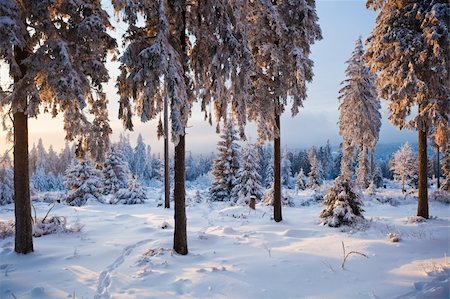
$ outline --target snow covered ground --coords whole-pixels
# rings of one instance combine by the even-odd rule
[[[70,207],[60,203],[51,211],[51,215],[66,216],[69,225],[79,222],[85,226],[79,233],[63,233],[34,238],[35,252],[24,256],[14,254],[14,237],[0,238],[0,298],[287,298],[411,298],[449,298],[449,251],[450,205],[430,201],[431,219],[423,223],[414,222],[416,203],[411,194],[406,198],[396,189],[383,189],[365,201],[365,216],[371,222],[360,230],[321,227],[318,215],[323,207],[317,204],[300,205],[311,197],[311,191],[305,191],[294,197],[296,207],[284,207],[283,212],[284,219],[280,224],[271,220],[272,208],[258,205],[255,211],[245,207],[230,207],[226,204],[189,202],[187,209],[189,255],[181,256],[172,252],[173,224],[173,209],[166,210],[156,205],[162,191],[152,188],[148,192],[149,197],[145,204],[132,206],[91,203],[82,207]],[[13,205],[0,206],[0,220],[13,219]],[[46,202],[34,202],[38,217],[45,215],[49,207]],[[366,255],[350,254],[342,270],[344,244],[346,252],[357,251]],[[401,239],[395,244],[387,239],[390,232]],[[188,198],[194,198],[197,190],[188,190]],[[393,205],[379,201],[392,201]]]

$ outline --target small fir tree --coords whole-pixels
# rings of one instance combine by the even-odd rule
[[[332,227],[338,227],[342,225],[352,225],[364,219],[362,212],[365,211],[361,208],[362,202],[359,194],[355,192],[350,178],[343,176],[338,176],[325,196],[325,201],[322,205],[328,206],[320,213],[320,218],[322,218],[322,224]]]
[[[383,180],[382,171],[380,165],[377,163],[375,167],[374,175],[373,176],[372,181],[374,185],[374,187],[379,188],[383,187]]]
[[[0,159],[0,206],[8,204],[13,203],[14,199],[14,195],[13,182],[14,184],[13,175],[13,170],[9,156],[6,152]]]
[[[291,162],[288,158],[288,152],[286,148],[284,151],[283,158],[281,162],[281,177],[282,185],[288,188],[292,188],[292,177],[291,179],[292,173]]]
[[[121,151],[117,146],[112,146],[110,150],[104,163],[103,170],[103,174],[104,188],[103,190],[105,195],[116,193],[120,189],[129,187],[128,186],[131,175],[130,171]]]
[[[138,180],[134,178],[130,179],[132,180],[129,180],[128,188],[123,188],[117,191],[115,195],[115,200],[111,203],[116,204],[124,204],[128,205],[139,204],[143,204],[146,198],[146,193],[142,186],[140,184]]]
[[[250,197],[252,196],[256,197],[257,202],[261,200],[263,195],[262,187],[260,183],[261,178],[258,172],[258,165],[259,163],[258,154],[255,147],[248,143],[242,152],[241,165],[238,174],[235,186],[233,190],[233,198],[238,204],[243,205],[249,205]]]
[[[299,172],[297,174],[295,178],[296,188],[297,192],[299,190],[305,190],[307,185],[306,181],[306,177],[304,173],[303,168],[301,168]]]
[[[308,156],[311,167],[310,169],[309,176],[308,188],[312,189],[316,189],[322,184],[323,180],[323,173],[322,166],[320,162],[317,158],[314,148],[311,148],[309,151]]]
[[[267,166],[266,171],[264,186],[268,189],[270,189],[273,184],[274,180],[274,173],[273,162],[273,158],[272,158],[268,161],[270,161]]]
[[[102,188],[101,172],[95,168],[92,162],[88,160],[81,159],[74,162],[69,168],[66,173],[66,179],[64,183],[67,188],[66,199],[67,204],[74,206],[82,206],[89,200],[102,202],[101,196]]]
[[[224,126],[220,136],[221,140],[217,144],[218,155],[213,165],[213,169],[212,173],[214,177],[214,181],[210,189],[210,197],[211,201],[230,201],[233,188],[236,184],[236,179],[239,168],[239,152],[240,146],[235,142],[238,140],[237,131],[234,127],[232,117],[229,117]]]

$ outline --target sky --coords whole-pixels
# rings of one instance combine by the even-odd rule
[[[311,57],[314,62],[314,78],[312,83],[308,85],[308,97],[298,115],[292,119],[289,106],[281,120],[281,145],[290,148],[307,148],[314,145],[319,146],[325,144],[328,139],[332,145],[339,145],[341,139],[338,133],[337,123],[339,115],[338,107],[339,103],[337,98],[341,83],[345,78],[346,62],[351,55],[358,37],[366,38],[372,30],[376,17],[376,13],[365,8],[365,0],[317,0],[317,12],[324,39],[313,44]],[[133,145],[139,133],[143,135],[145,143],[150,144],[153,152],[158,153],[163,151],[163,141],[156,138],[156,128],[158,119],[145,123],[140,123],[138,119],[134,120],[135,127],[134,132],[124,131],[121,122],[118,118],[118,97],[114,86],[118,71],[118,63],[109,62],[107,67],[110,71],[111,81],[104,87],[109,99],[109,112],[110,124],[113,130],[112,141],[117,141],[121,133],[129,134]],[[211,126],[204,120],[198,104],[194,104],[192,115],[188,123],[186,142],[187,151],[198,154],[214,152],[219,138],[215,131],[215,125]],[[40,114],[37,119],[29,119],[29,138],[30,147],[42,137],[45,147],[52,145],[54,149],[58,150],[63,147],[65,142],[64,137],[63,124],[60,117],[52,119],[48,114]],[[416,133],[406,130],[400,131],[389,123],[386,104],[382,100],[382,124],[379,143],[402,143],[406,141],[416,143]],[[5,131],[0,131],[0,153],[11,148],[13,144],[6,142],[6,135]],[[250,141],[256,141],[255,126],[250,123],[246,131]],[[123,34],[125,26],[117,23],[116,31],[113,35],[118,38]],[[7,85],[7,75],[3,66],[0,73],[2,86]]]

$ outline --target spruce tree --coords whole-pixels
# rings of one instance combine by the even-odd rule
[[[378,12],[375,25],[368,39],[368,46],[365,56],[372,72],[378,75],[376,82],[379,97],[386,100],[389,105],[389,120],[395,125],[401,129],[408,127],[416,129],[418,133],[418,185],[419,189],[417,215],[425,218],[429,218],[428,201],[427,160],[427,135],[435,129],[449,130],[449,108],[450,89],[448,82],[450,63],[450,56],[448,55],[449,43],[450,10],[448,0],[428,0],[424,1],[396,0],[367,0],[367,7]],[[412,111],[418,111],[414,115],[410,117]]]
[[[103,191],[105,195],[111,194],[115,194],[119,190],[123,188],[127,188],[129,184],[131,177],[131,173],[120,149],[117,146],[113,145],[110,150],[104,162],[102,171],[103,173],[103,180],[104,186]]]
[[[0,206],[8,204],[13,203],[14,199],[14,191],[13,180],[14,178],[12,166],[8,153],[5,153],[0,159]]]
[[[350,162],[354,161],[356,152],[359,151],[359,159],[357,171],[357,180],[359,185],[363,188],[368,188],[371,178],[371,170],[368,164],[367,150],[373,152],[379,137],[379,133],[381,125],[380,101],[377,97],[373,75],[371,75],[369,69],[364,63],[363,59],[364,51],[361,39],[360,37],[356,42],[355,48],[350,59],[347,62],[348,65],[346,71],[347,79],[341,83],[342,87],[339,92],[340,105],[339,128],[345,146],[344,150]]]
[[[107,12],[102,8],[99,0],[88,1],[82,0],[75,2],[70,0],[54,1],[28,0],[24,1],[5,0],[0,2],[0,59],[9,66],[10,76],[15,80],[7,94],[0,91],[0,105],[11,106],[14,135],[14,177],[15,199],[15,252],[26,254],[33,251],[30,195],[29,176],[28,135],[28,118],[37,116],[40,111],[40,106],[44,106],[54,117],[59,113],[63,114],[64,124],[67,140],[82,139],[85,148],[89,148],[94,158],[101,160],[109,145],[109,136],[111,130],[108,124],[106,104],[107,100],[101,86],[110,79],[106,67],[107,54],[115,50],[116,42],[106,31],[111,28]]]
[[[92,162],[89,160],[81,159],[77,159],[69,168],[66,173],[66,179],[64,183],[67,188],[66,198],[65,200],[68,205],[75,206],[81,206],[87,203],[88,200],[97,201],[102,202],[101,194],[103,185],[100,171],[96,169]]]
[[[237,133],[232,118],[230,117],[223,126],[222,133],[220,136],[221,140],[217,143],[217,158],[214,160],[212,173],[214,177],[214,181],[209,191],[211,201],[231,201],[232,191],[236,184],[236,179],[239,168],[240,146],[235,142],[238,140]]]
[[[292,188],[292,173],[291,162],[288,158],[288,153],[287,149],[285,149],[281,163],[281,179],[282,185],[288,188]]]
[[[342,225],[352,225],[365,218],[361,215],[364,210],[361,208],[362,202],[358,193],[354,191],[355,189],[350,178],[345,176],[340,176],[335,180],[325,196],[325,200],[323,204],[327,206],[320,214],[320,218],[322,218],[322,223],[331,227],[338,227]]]
[[[306,83],[312,81],[313,75],[312,68],[314,62],[310,59],[311,45],[322,38],[315,6],[315,0],[307,0],[305,1],[251,1],[245,6],[250,10],[248,15],[249,25],[246,31],[252,55],[252,61],[255,67],[251,73],[252,97],[247,104],[250,119],[256,120],[258,135],[261,140],[273,140],[274,150],[274,220],[278,222],[282,221],[281,196],[281,163],[280,116],[286,108],[288,99],[292,99],[291,113],[295,117],[306,98]]]
[[[309,175],[308,173],[309,178],[308,185],[307,183],[308,188],[313,189],[317,189],[323,182],[323,171],[321,163],[317,158],[314,148],[311,148],[308,153],[308,156],[310,164],[311,165]]]
[[[146,198],[146,193],[145,191],[136,178],[132,178],[128,180],[128,187],[120,189],[115,193],[113,204],[121,204],[130,205],[139,204],[143,204]]]
[[[301,168],[299,172],[296,174],[295,179],[295,186],[297,191],[300,190],[305,190],[307,186],[306,177],[304,173],[303,168]]]
[[[257,202],[258,201],[262,200],[263,194],[262,187],[260,182],[261,178],[258,172],[258,167],[259,163],[258,154],[257,150],[253,144],[247,143],[246,147],[242,150],[240,162],[240,167],[237,176],[236,183],[232,192],[233,196],[233,201],[241,205],[248,205],[250,201],[250,197],[254,196]]]

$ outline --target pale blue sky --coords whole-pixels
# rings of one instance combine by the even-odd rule
[[[312,58],[315,62],[313,83],[308,86],[308,98],[300,112],[295,118],[291,118],[288,108],[282,119],[282,144],[292,148],[303,148],[315,145],[323,145],[328,138],[333,145],[338,145],[340,141],[337,125],[339,104],[337,99],[340,82],[345,79],[345,62],[350,56],[356,40],[360,35],[365,39],[372,29],[375,19],[375,13],[365,8],[365,1],[359,0],[340,1],[324,0],[317,0],[317,11],[324,38],[312,47]],[[210,127],[205,121],[196,104],[188,124],[186,143],[188,149],[195,153],[208,153],[214,151],[218,138],[215,132],[215,127]],[[40,115],[38,120],[30,120],[30,146],[41,137],[47,147],[51,144],[58,150],[64,143],[64,136],[63,127],[60,119],[52,119],[47,115]],[[118,73],[117,63],[109,63],[112,81],[106,88],[110,102],[109,112],[113,134],[112,139],[117,140],[119,134],[123,132],[121,124],[117,118],[118,104],[118,98],[115,92],[114,83]],[[388,123],[386,107],[383,102],[383,120],[380,135],[380,142],[385,143],[409,141],[414,143],[416,139],[414,132],[406,131],[400,131]],[[161,152],[163,143],[156,138],[156,120],[141,125],[136,118],[135,125],[135,132],[130,133],[133,143],[138,133],[142,134],[146,143],[151,145],[155,152]],[[250,125],[247,130],[250,137],[255,140],[254,126]],[[1,142],[0,147],[0,153],[11,146]],[[117,30],[116,34],[121,35],[125,25],[121,24]],[[0,139],[4,140],[5,133],[0,131]],[[2,72],[2,82],[5,82],[4,72]]]

